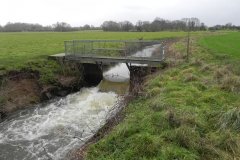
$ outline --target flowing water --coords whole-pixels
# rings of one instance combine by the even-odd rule
[[[33,160],[37,159],[41,160],[54,159],[65,159],[68,152],[75,147],[79,147],[84,144],[87,140],[93,136],[100,127],[104,125],[109,116],[114,114],[119,107],[118,106],[122,99],[120,95],[123,95],[127,93],[129,85],[129,71],[125,64],[119,64],[113,67],[112,67],[104,72],[104,78],[100,84],[96,87],[88,88],[84,88],[80,91],[63,98],[53,100],[45,104],[40,104],[29,109],[18,112],[0,124],[0,160]],[[153,48],[156,48],[155,44],[154,46],[146,48],[143,53],[137,52],[136,54],[142,55],[147,52],[147,56],[151,56]]]
[[[1,147],[0,155],[1,159],[14,159],[18,160],[25,159],[48,159],[48,156],[52,157],[55,159],[62,159],[70,149],[82,143],[92,136],[104,123],[109,112],[117,104],[118,98],[116,93],[112,92],[99,92],[98,86],[93,88],[83,88],[80,92],[73,94],[61,99],[55,100],[56,101],[45,105],[39,106],[31,110],[22,111],[20,112],[9,120],[0,124],[0,149]]]

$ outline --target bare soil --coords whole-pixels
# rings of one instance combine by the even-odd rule
[[[14,112],[34,105],[39,103],[53,98],[59,96],[65,96],[70,93],[79,90],[82,86],[82,82],[78,77],[74,76],[70,76],[56,75],[56,82],[53,84],[40,84],[39,81],[40,76],[38,72],[34,71],[29,71],[23,70],[21,71],[11,71],[7,74],[1,77],[0,82],[0,95],[1,99],[0,106],[0,121],[2,120],[10,114]]]
[[[19,109],[26,108],[24,107],[28,106],[32,104],[35,104],[40,102],[40,90],[41,90],[38,84],[36,79],[21,79],[17,80],[8,80],[6,83],[6,85],[2,91],[0,91],[0,95],[3,95],[6,101],[6,102],[2,110],[4,112],[10,113]]]

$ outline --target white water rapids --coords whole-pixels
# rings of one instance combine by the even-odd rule
[[[53,159],[63,159],[69,150],[77,146],[79,146],[88,139],[104,124],[106,119],[114,105],[117,105],[118,95],[112,92],[105,93],[99,91],[98,87],[93,88],[86,88],[77,93],[69,95],[67,97],[60,99],[45,106],[40,106],[28,111],[24,111],[20,112],[13,118],[0,124],[0,147],[1,149],[0,154],[1,160],[5,159],[8,160],[17,159],[15,160],[43,159],[41,160],[49,159],[49,155]]]
[[[113,115],[116,111],[121,100],[121,96],[117,94],[125,94],[128,88],[129,72],[125,64],[119,64],[104,72],[104,80],[96,87],[88,88],[84,88],[80,91],[63,98],[54,100],[45,104],[41,104],[30,109],[27,109],[16,113],[0,124],[0,160],[45,160],[52,159],[56,160],[65,159],[69,151],[76,147],[79,147],[95,134],[98,129],[104,125],[109,115]],[[137,52],[138,56],[142,54],[148,54],[145,56],[151,56],[153,49],[159,46],[154,45],[154,46],[145,48],[143,53]],[[122,89],[121,93],[117,92]]]

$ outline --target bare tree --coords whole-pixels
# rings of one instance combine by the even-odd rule
[[[60,32],[64,32],[69,31],[71,30],[71,26],[67,23],[65,22],[58,22],[55,24],[53,24],[54,31]]]
[[[138,20],[135,26],[136,30],[140,32],[144,31],[143,30],[143,23],[140,19],[139,22]]]
[[[129,32],[127,31],[133,30],[134,26],[131,22],[127,21],[124,21],[119,23],[120,27],[120,30],[122,31],[126,31]]]
[[[43,29],[43,31],[53,31],[53,27],[49,25],[48,26],[44,26]]]
[[[120,26],[117,22],[111,21],[107,21],[103,22],[103,24],[101,26],[104,31],[120,31]]]
[[[84,30],[90,30],[91,28],[91,26],[87,24],[86,24],[81,28]]]
[[[142,25],[143,31],[147,32],[151,31],[151,23],[148,21],[144,21]]]
[[[198,28],[202,31],[206,31],[207,29],[207,28],[204,23],[201,23],[200,28]]]
[[[191,17],[193,18],[183,18],[182,21],[185,22],[186,25],[188,29],[192,30],[193,31],[199,30],[201,26],[200,20],[197,18]]]
[[[233,23],[228,23],[225,25],[226,29],[231,29],[233,25],[231,24]]]

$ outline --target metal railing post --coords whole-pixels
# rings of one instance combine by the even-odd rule
[[[74,39],[72,45],[73,43],[73,52],[74,56],[76,56],[75,45],[75,41]]]
[[[124,46],[125,57],[127,57],[127,47],[126,42],[124,42],[125,48]]]
[[[64,50],[65,48],[64,53],[65,51],[65,56],[67,56],[67,48],[66,43],[68,42],[64,41]]]
[[[93,52],[93,41],[91,41],[91,54],[95,54]]]

